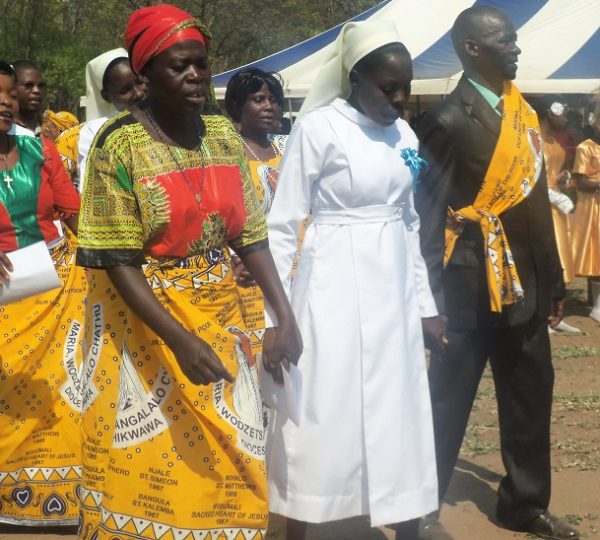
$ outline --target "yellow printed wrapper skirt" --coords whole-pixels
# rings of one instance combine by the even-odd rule
[[[255,355],[262,352],[263,340],[265,330],[264,307],[264,298],[261,289],[255,284],[249,287],[238,287],[237,292],[239,296],[244,323],[249,337],[251,341],[252,350]],[[292,280],[295,276],[301,252],[303,239],[307,227],[312,218],[308,217],[301,223],[298,235],[297,246],[297,250],[292,265],[291,274]]]
[[[254,355],[262,352],[262,344],[265,330],[264,309],[264,299],[261,289],[255,284],[247,288],[239,287],[237,292],[240,299],[242,315],[251,343],[252,350]]]
[[[77,523],[79,515],[77,492],[81,475],[81,446],[80,431],[82,340],[84,332],[84,301],[87,286],[84,269],[74,266],[74,244],[64,239],[50,251],[63,287],[0,307],[0,521],[22,525],[68,525]]]
[[[233,384],[222,382],[206,386],[194,386],[183,374],[171,351],[126,305],[103,270],[91,270],[87,311],[86,350],[83,374],[83,476],[81,493],[82,521],[81,537],[86,539],[237,540],[261,540],[266,534],[268,510],[265,464],[265,419],[250,342],[244,330],[229,261],[216,249],[204,257],[151,261],[143,270],[152,290],[163,306],[189,330],[208,342],[235,379]]]

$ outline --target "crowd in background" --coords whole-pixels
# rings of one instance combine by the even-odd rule
[[[564,285],[579,276],[589,279],[590,318],[600,323],[600,98],[591,95],[586,109],[570,110],[565,96],[532,96],[528,105],[513,84],[518,50],[513,24],[497,9],[480,6],[462,12],[453,29],[453,42],[466,73],[454,93],[410,125],[401,118],[409,100],[413,65],[392,21],[345,24],[308,95],[290,136],[283,135],[283,89],[279,75],[249,68],[231,77],[222,113],[211,84],[210,33],[199,20],[172,5],[164,4],[134,11],[125,30],[124,47],[102,53],[86,65],[86,122],[66,111],[45,110],[46,83],[39,67],[31,60],[0,61],[0,287],[9,287],[13,254],[41,242],[47,246],[61,286],[0,307],[0,474],[15,481],[0,483],[0,521],[23,525],[75,525],[84,539],[144,537],[151,526],[158,538],[168,529],[176,539],[202,532],[209,538],[265,538],[269,510],[287,517],[287,539],[303,539],[307,524],[369,514],[373,526],[393,525],[398,540],[420,538],[424,515],[434,516],[447,489],[483,367],[490,358],[498,391],[507,476],[499,489],[498,519],[507,527],[551,538],[578,539],[577,532],[549,513],[549,416],[553,379],[547,333],[580,331],[563,320]],[[303,383],[297,412],[280,403],[266,409],[261,391],[264,376],[289,388],[292,365],[301,369]],[[511,113],[527,128],[524,140],[506,126]],[[524,381],[540,383],[527,401]],[[508,45],[488,41],[498,33]],[[431,351],[431,366],[425,364],[425,347]],[[521,165],[506,165],[513,155]]]

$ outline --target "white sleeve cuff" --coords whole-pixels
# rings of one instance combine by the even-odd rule
[[[551,204],[557,208],[560,212],[564,214],[568,214],[572,212],[574,208],[573,203],[569,197],[563,193],[557,191],[550,188],[548,191]]]
[[[439,313],[433,297],[431,297],[426,300],[421,299],[420,304],[420,310],[419,308],[421,318],[430,318],[439,315]]]

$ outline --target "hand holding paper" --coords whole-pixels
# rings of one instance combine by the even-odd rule
[[[0,257],[2,267],[11,271],[5,274],[5,270],[0,272],[4,276],[8,276],[9,280],[0,285],[0,304],[8,304],[61,286],[62,284],[57,274],[51,257],[45,242],[41,241],[29,246],[4,254],[5,258]]]
[[[6,283],[10,280],[10,274],[14,269],[12,264],[10,260],[4,251],[0,251],[0,286]]]
[[[262,361],[262,354],[257,354],[257,364],[259,367],[259,380],[263,401],[270,407],[285,415],[297,425],[299,425],[302,388],[302,374],[295,364],[289,363],[289,370],[282,366],[283,382],[283,386],[278,385],[270,374],[265,368]]]

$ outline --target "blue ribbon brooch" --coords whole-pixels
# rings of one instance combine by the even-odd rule
[[[417,192],[416,191],[417,185],[419,182],[419,178],[421,171],[426,171],[428,167],[428,162],[419,156],[417,150],[413,148],[403,148],[401,151],[401,156],[404,160],[405,164],[409,167],[413,175],[413,193]]]

